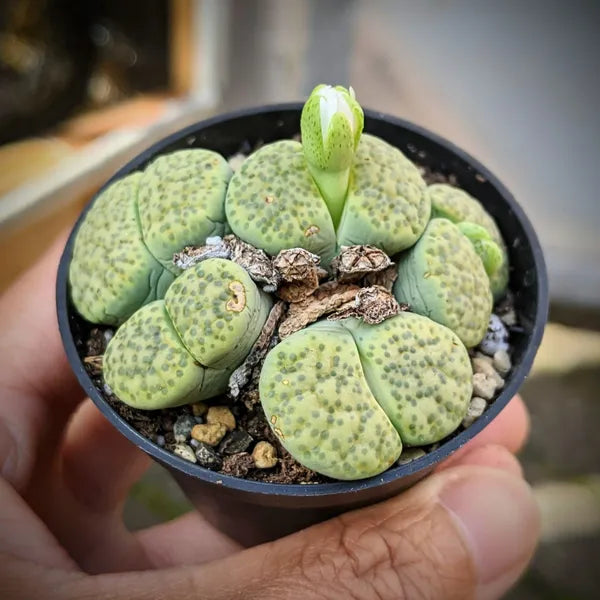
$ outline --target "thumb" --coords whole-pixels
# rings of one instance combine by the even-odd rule
[[[247,600],[347,600],[481,599],[496,600],[514,583],[525,568],[534,550],[539,528],[538,513],[528,485],[521,479],[509,473],[487,467],[468,465],[443,470],[433,475],[398,497],[373,506],[352,512],[287,537],[202,566],[139,574],[132,578],[122,574],[116,587],[129,599],[146,598],[143,588],[169,590],[164,598],[227,600],[238,597]]]

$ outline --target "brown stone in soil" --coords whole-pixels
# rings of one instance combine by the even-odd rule
[[[221,423],[212,423],[208,424],[199,424],[194,426],[191,432],[191,437],[196,440],[204,443],[210,446],[217,446],[227,432],[227,427]]]
[[[252,453],[252,455],[256,467],[260,469],[272,469],[278,462],[276,449],[273,445],[265,441],[259,441],[256,445]]]
[[[206,415],[206,422],[209,424],[221,424],[225,426],[228,431],[233,431],[236,427],[236,421],[234,416],[229,407],[225,406],[210,406]]]

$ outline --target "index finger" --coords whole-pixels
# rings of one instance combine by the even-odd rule
[[[58,263],[67,235],[62,233],[43,257],[16,282],[0,299],[0,357],[0,462],[2,473],[16,487],[24,485],[36,459],[38,448],[43,447],[46,452],[56,443],[68,418],[83,396],[66,358],[58,330],[55,302],[55,286]]]

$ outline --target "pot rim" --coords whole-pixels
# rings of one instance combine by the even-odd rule
[[[526,349],[519,364],[514,367],[502,392],[477,420],[466,429],[431,452],[404,465],[397,466],[369,479],[311,484],[283,484],[248,480],[212,471],[177,456],[144,437],[117,413],[102,396],[85,369],[76,347],[69,324],[68,273],[75,235],[84,217],[99,193],[114,181],[134,170],[181,138],[198,135],[198,129],[219,124],[233,119],[286,111],[301,111],[303,104],[298,102],[257,106],[225,113],[200,121],[176,132],[154,144],[119,169],[98,191],[79,216],[70,234],[59,263],[56,287],[58,325],[68,360],[81,386],[108,421],[138,447],[160,463],[194,478],[232,490],[261,495],[307,497],[337,495],[341,493],[352,493],[386,484],[417,472],[430,469],[462,447],[486,427],[501,411],[515,394],[529,372],[541,340],[548,313],[548,281],[543,253],[537,236],[526,214],[505,186],[480,162],[450,141],[416,124],[381,112],[365,109],[365,124],[370,120],[383,121],[424,137],[443,147],[471,166],[496,189],[513,212],[514,218],[520,222],[531,247],[534,260],[537,282],[536,312]]]

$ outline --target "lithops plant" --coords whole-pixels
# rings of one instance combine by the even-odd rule
[[[245,270],[231,261],[220,259],[209,259],[185,271],[168,290],[164,299],[152,302],[142,307],[119,328],[107,347],[104,359],[104,378],[117,397],[131,406],[144,409],[156,409],[182,405],[213,397],[225,391],[230,374],[241,363],[260,334],[271,305],[269,296],[258,289]]]
[[[480,343],[490,322],[492,290],[499,294],[506,285],[507,263],[505,246],[495,223],[476,200],[449,185],[426,185],[417,167],[400,152],[382,139],[363,133],[363,113],[351,88],[316,86],[300,116],[302,141],[284,140],[265,145],[245,159],[234,174],[223,157],[208,150],[186,150],[160,156],[142,170],[115,182],[100,194],[82,222],[75,239],[69,277],[73,305],[88,321],[119,326],[102,359],[103,381],[120,400],[137,409],[155,410],[190,404],[228,393],[230,401],[255,412],[260,402],[273,432],[296,460],[317,473],[349,481],[377,475],[396,463],[404,446],[426,446],[442,440],[460,427],[473,393],[473,372],[467,348]],[[235,431],[226,439],[243,441],[246,458],[258,468],[272,469],[280,460],[274,450],[260,463],[249,450],[254,433]],[[381,269],[367,260],[348,277],[342,254],[363,258],[366,252],[379,254]],[[210,409],[193,440],[215,446],[226,431],[200,439],[198,431],[212,428]],[[197,447],[213,457],[212,468],[222,459],[207,445]],[[289,278],[294,268],[307,275]]]
[[[509,269],[508,255],[506,251],[506,247],[499,229],[494,220],[478,201],[465,191],[447,184],[440,183],[431,185],[427,189],[427,195],[430,200],[432,218],[439,217],[447,218],[454,223],[469,222],[483,227],[489,234],[492,241],[500,247],[503,259],[500,265],[490,276],[490,284],[494,298],[499,298],[505,291],[508,283]]]
[[[203,244],[207,237],[224,234],[226,227],[224,204],[226,187],[231,176],[231,170],[224,158],[215,152],[202,149],[180,151],[158,157],[144,171],[131,174],[111,185],[98,196],[80,226],[75,239],[69,277],[71,296],[74,306],[83,317],[92,322],[116,325],[122,323],[140,307],[163,296],[179,271],[172,262],[173,253],[190,244]]]
[[[482,261],[469,239],[450,220],[443,218],[435,218],[430,221],[423,235],[415,245],[398,259],[398,276],[394,285],[394,293],[398,301],[408,303],[412,310],[450,328],[468,348],[480,343],[486,331],[493,304],[488,278]]]
[[[267,145],[250,156],[232,178],[227,192],[226,211],[228,221],[234,233],[244,240],[274,255],[282,249],[300,247],[320,255],[324,265],[328,265],[340,246],[359,244],[372,244],[392,255],[413,245],[422,233],[430,216],[430,201],[425,192],[426,186],[418,170],[400,151],[378,138],[362,134],[363,114],[351,89],[321,85],[315,88],[304,107],[301,120],[302,143],[288,140]]]
[[[259,390],[263,408],[273,431],[287,450],[304,465],[320,473],[337,479],[350,480],[373,476],[385,470],[398,459],[403,445],[423,445],[438,441],[456,429],[465,415],[472,392],[472,372],[467,350],[453,332],[429,319],[413,313],[401,313],[377,325],[368,325],[356,319],[346,319],[334,322],[322,321],[292,335],[273,348],[267,357],[261,373]]]

